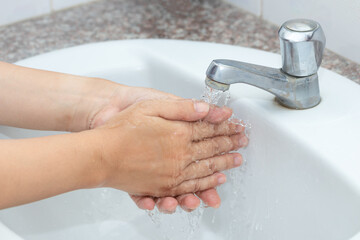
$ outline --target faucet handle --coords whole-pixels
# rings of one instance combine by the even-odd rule
[[[315,74],[320,66],[326,41],[325,36],[321,27],[320,24],[314,21],[305,19],[295,19],[287,21],[280,27],[279,32],[280,46],[282,58],[282,71],[290,75],[300,77],[309,76]]]

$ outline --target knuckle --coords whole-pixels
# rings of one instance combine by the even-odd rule
[[[136,103],[137,106],[143,109],[147,108],[148,107],[149,107],[151,100],[143,100],[145,101],[140,101]]]
[[[216,165],[214,160],[212,159],[208,161],[208,168],[211,174],[215,172],[216,170]]]
[[[229,133],[231,129],[228,123],[226,122],[224,122],[220,124],[219,127],[220,131],[223,133],[227,134]]]
[[[193,191],[191,192],[197,192],[201,190],[201,185],[199,180],[195,180],[193,187]]]
[[[194,162],[190,164],[187,169],[186,173],[184,173],[182,181],[183,182],[189,179],[193,179],[198,177],[200,173],[199,164],[196,162]]]
[[[235,129],[232,127],[234,126],[232,126],[227,123],[225,126],[225,132],[230,135],[234,133]]]
[[[218,177],[214,175],[214,177],[213,175],[211,181],[208,182],[208,187],[218,186],[219,185],[218,182]]]
[[[220,144],[218,140],[217,139],[213,139],[211,143],[212,144],[212,148],[214,153],[219,153],[220,151]]]
[[[167,191],[166,195],[169,196],[176,196],[177,194],[177,188],[175,187],[176,188],[172,188]]]
[[[199,170],[199,162],[195,162],[191,164],[191,171],[192,175],[196,175],[194,174],[197,173]],[[190,176],[193,177],[195,176]]]
[[[190,131],[190,135],[195,138],[198,136],[197,125],[195,124],[190,124],[189,127]]]
[[[168,183],[163,186],[162,187],[161,189],[166,191],[175,187],[179,184],[177,184],[178,178],[179,177],[173,177],[175,178],[171,178],[166,182]]]
[[[234,157],[232,154],[230,154],[226,156],[226,167],[227,169],[231,168],[234,164],[234,159],[233,161]]]
[[[229,131],[233,134],[237,132],[238,130],[238,129],[237,125],[233,123],[229,123]]]
[[[214,131],[212,129],[207,122],[195,122],[197,123],[193,123],[192,128],[192,136],[197,140],[201,140],[205,138],[205,136],[212,136]]]
[[[237,135],[231,138],[232,144],[232,146],[233,144],[232,149],[237,149],[241,147],[240,145],[240,141],[239,143],[241,136],[242,135]]]
[[[209,135],[214,136],[218,130],[218,127],[220,126],[217,125],[206,123],[209,134]]]
[[[180,138],[190,136],[192,133],[192,129],[191,129],[192,127],[187,124],[183,125],[180,125],[182,126],[178,127],[174,133],[177,137],[182,137]]]
[[[185,172],[183,171],[181,171],[175,179],[173,185],[170,187],[174,187],[179,185],[184,181],[185,177]]]
[[[233,137],[225,137],[224,139],[224,143],[226,147],[226,149],[230,149],[230,150],[234,148],[234,142],[232,138]]]
[[[228,136],[224,136],[222,139],[222,143],[226,146],[231,146],[232,145],[232,141],[230,137]]]

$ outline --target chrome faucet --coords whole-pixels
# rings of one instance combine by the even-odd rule
[[[322,29],[319,23],[311,20],[300,19],[286,21],[279,30],[280,45],[282,58],[282,68],[278,69],[257,65],[231,60],[220,59],[212,61],[206,72],[207,77],[205,81],[207,86],[223,91],[227,91],[232,83],[246,83],[263,89],[275,95],[278,102],[287,107],[295,109],[306,109],[316,106],[320,101],[320,96],[317,71],[321,63],[326,40]]]

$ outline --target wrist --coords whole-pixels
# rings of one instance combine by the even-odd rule
[[[93,188],[104,187],[107,181],[109,175],[107,165],[103,155],[103,144],[102,139],[103,135],[101,131],[97,130],[90,130],[79,133],[74,133],[80,136],[81,139],[77,140],[86,144],[82,144],[85,154],[83,159],[78,161],[83,163],[82,172],[80,173],[81,179],[81,188]]]
[[[77,103],[73,105],[72,114],[69,126],[69,131],[74,132],[82,131],[92,129],[92,125],[94,120],[97,115],[107,107],[113,105],[115,101],[119,101],[117,99],[123,95],[122,93],[124,90],[125,86],[104,79],[96,78],[83,78],[80,84],[82,86],[78,86],[79,90],[79,95],[80,97]]]
[[[103,95],[102,100],[96,105],[92,104],[93,107],[91,111],[88,111],[87,124],[86,129],[94,129],[105,124],[105,123],[115,115],[128,107],[133,104],[143,96],[145,92],[138,87],[133,87],[115,83],[102,79],[98,80],[103,81],[110,83],[107,89]],[[105,84],[101,85],[105,87]]]
[[[79,134],[85,133],[85,140],[91,142],[88,147],[88,151],[92,154],[89,157],[87,170],[87,174],[83,175],[85,182],[84,188],[113,187],[124,191],[126,184],[126,177],[129,171],[123,163],[123,156],[126,156],[126,146],[127,136],[122,132],[118,132],[114,135],[113,133],[114,129],[101,127],[96,129],[85,131]],[[116,140],[112,137],[116,136]]]

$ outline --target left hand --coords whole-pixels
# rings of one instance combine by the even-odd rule
[[[140,101],[152,99],[180,99],[180,97],[171,94],[148,88],[132,87],[118,85],[114,90],[109,99],[107,99],[106,103],[102,105],[98,105],[97,108],[92,111],[93,115],[87,118],[90,119],[88,129],[96,128],[106,123],[112,116],[133,104]],[[177,206],[180,205],[185,210],[190,212],[196,209],[200,204],[200,199],[207,205],[211,207],[218,208],[220,205],[221,201],[216,189],[212,188],[195,194],[200,198],[197,198],[194,194],[187,194],[176,197],[166,197],[158,198],[134,196],[130,195],[139,208],[146,210],[152,210],[156,205],[161,212],[167,213],[171,213],[175,212]],[[219,123],[230,117],[232,113],[231,109],[227,108],[213,108],[205,120],[211,123]]]

